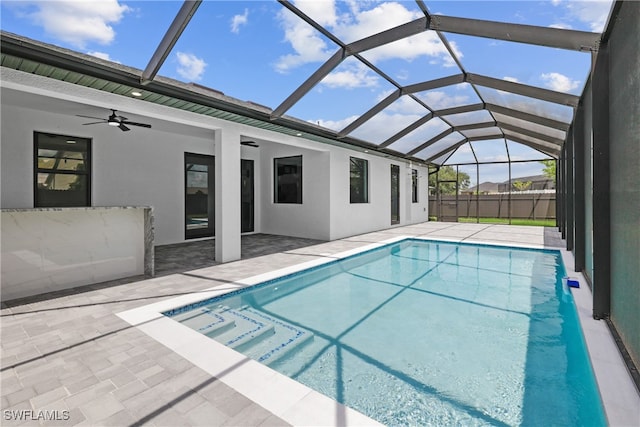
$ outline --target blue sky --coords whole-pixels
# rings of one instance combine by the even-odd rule
[[[166,61],[159,74],[186,82],[195,82],[221,91],[230,96],[275,108],[337,50],[336,45],[274,1],[227,1],[205,0]],[[143,69],[181,6],[181,1],[55,1],[3,1],[1,5],[1,26],[3,30]],[[589,71],[590,54],[449,34],[445,34],[467,71],[580,95]],[[352,58],[345,61],[286,113],[337,130],[341,129],[396,88]],[[426,1],[430,13],[541,26],[600,32],[606,21],[612,2],[549,1]],[[350,42],[423,16],[414,1],[312,1],[293,3],[345,42]],[[434,33],[429,32],[366,52],[362,55],[396,81],[404,85],[461,73]],[[422,115],[416,103],[403,97],[352,135],[379,143],[407,123]],[[479,99],[467,84],[417,94],[439,108],[476,103]],[[440,132],[442,124],[435,121],[411,137],[423,139]],[[482,95],[486,97],[502,97],[498,91],[487,90]],[[396,148],[410,144],[408,140],[398,142]],[[487,158],[497,159],[504,154],[497,153]]]

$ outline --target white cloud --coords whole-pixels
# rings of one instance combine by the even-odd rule
[[[309,121],[313,123],[335,131],[339,131],[343,129],[357,119],[360,116],[354,115],[341,120],[324,120],[322,119]]]
[[[598,32],[602,32],[610,11],[612,3],[612,0],[606,1],[573,1],[563,3],[572,17],[580,21],[589,25],[591,31]]]
[[[448,93],[443,91],[434,90],[421,94],[416,95],[427,104],[434,109],[438,110],[455,106],[464,105],[469,104],[469,97],[465,95],[456,95],[452,96]]]
[[[400,2],[373,3],[375,7],[363,11],[363,7],[372,3],[353,1],[346,3],[350,10],[339,14],[334,1],[303,1],[297,0],[295,5],[317,22],[323,25],[345,43],[350,43],[414,20],[424,16],[418,11],[411,11]],[[285,41],[291,44],[294,53],[282,56],[276,64],[276,69],[281,72],[286,72],[293,68],[312,62],[325,61],[335,50],[329,47],[315,30],[288,11],[283,10],[279,16],[285,31]],[[402,59],[409,61],[425,56],[431,57],[433,63],[449,67],[456,65],[435,32],[429,31],[363,52],[363,56],[374,63],[390,59]],[[451,46],[458,56],[462,58],[462,53],[454,42],[450,42]]]
[[[241,15],[234,15],[231,21],[231,31],[236,34],[239,33],[240,27],[240,26],[245,25],[247,24],[249,11],[245,7],[244,13]]]
[[[283,73],[287,73],[292,69],[307,63],[324,61],[333,53],[328,47],[325,42],[313,28],[287,10],[284,9],[280,12],[279,17],[284,28],[285,34],[285,41],[291,44],[294,53],[281,56],[275,64],[276,71]]]
[[[120,22],[126,12],[132,11],[128,6],[119,4],[118,0],[84,1],[65,0],[51,1],[42,0],[40,1],[26,1],[20,5],[24,7],[34,7],[35,11],[29,11],[25,16],[44,29],[50,35],[80,49],[84,49],[87,43],[94,42],[101,44],[108,44],[112,42],[115,36],[115,31],[112,25]]]
[[[207,64],[203,59],[199,58],[192,54],[181,52],[177,52],[178,65],[177,72],[180,76],[190,81],[197,81],[201,79]]]
[[[378,85],[378,76],[372,72],[369,68],[360,63],[346,69],[336,70],[325,77],[321,82],[321,84],[330,88],[338,88],[340,87],[350,89],[362,87],[374,87]]]
[[[572,26],[568,24],[564,23],[557,23],[549,25],[550,28],[563,29],[572,29]]]
[[[377,5],[375,8],[364,11],[357,9],[352,9],[353,14],[345,17],[337,23],[334,29],[336,35],[342,40],[348,43],[361,39],[422,17],[423,15],[417,11],[410,11],[403,4],[395,2],[388,2]],[[441,42],[434,31],[425,32],[387,44],[363,53],[366,58],[373,62],[394,58],[404,59],[410,61],[422,56],[429,56],[445,66],[456,66],[445,47]],[[462,58],[462,54],[455,43],[451,41],[451,47],[458,56]]]
[[[539,77],[544,81],[546,86],[551,89],[556,91],[563,92],[568,92],[579,87],[580,81],[570,79],[570,78],[562,74],[554,72],[549,73],[544,73]]]
[[[335,25],[337,20],[335,0],[324,0],[320,1],[316,0],[299,0],[295,2],[295,6],[301,10],[304,13],[309,16],[321,25],[331,26]]]
[[[88,51],[87,54],[101,59],[118,63],[121,63],[118,61],[114,61],[116,60],[111,59],[109,54],[104,52],[94,51]]]
[[[502,79],[510,82],[519,83],[519,82],[518,78],[514,77],[506,76]]]

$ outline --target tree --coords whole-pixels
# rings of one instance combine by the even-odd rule
[[[456,178],[456,168],[449,166],[441,166],[437,174],[438,176],[438,181],[458,181],[458,190],[460,191],[468,188],[470,183],[470,178],[468,174],[464,172],[459,172]],[[445,183],[441,183],[440,188],[441,194],[455,195],[455,182],[449,182]],[[433,188],[434,194],[437,186],[436,179],[436,173],[434,173],[429,175],[429,187]]]
[[[554,184],[556,184],[556,168],[557,162],[554,158],[549,160],[544,160],[540,162],[544,165],[544,167],[542,171],[544,175],[548,178],[553,180]]]
[[[520,181],[516,180],[518,181],[513,182],[513,187],[518,191],[524,191],[530,188],[532,181]]]

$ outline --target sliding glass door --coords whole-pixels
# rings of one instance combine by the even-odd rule
[[[400,220],[400,167],[397,165],[391,165],[391,224],[399,224]]]
[[[214,198],[214,156],[210,156],[190,153],[185,153],[185,239],[208,237],[213,237],[215,233]]]

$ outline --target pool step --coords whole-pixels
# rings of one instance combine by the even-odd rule
[[[246,308],[243,312],[248,313],[253,317],[262,321],[268,322],[274,325],[275,333],[263,341],[258,343],[251,348],[240,350],[246,355],[260,362],[268,365],[273,363],[294,351],[310,341],[313,337],[313,333],[305,329],[276,318],[252,308]]]
[[[313,333],[303,328],[294,325],[245,305],[239,309],[233,309],[226,306],[220,306],[213,309],[203,307],[173,316],[175,320],[210,337],[221,343],[265,364],[273,363],[310,341],[313,337]]]
[[[236,323],[234,319],[228,316],[224,316],[223,313],[225,309],[223,308],[213,310],[203,307],[198,309],[194,310],[174,316],[173,318],[189,327],[210,337],[214,337],[236,327]]]

